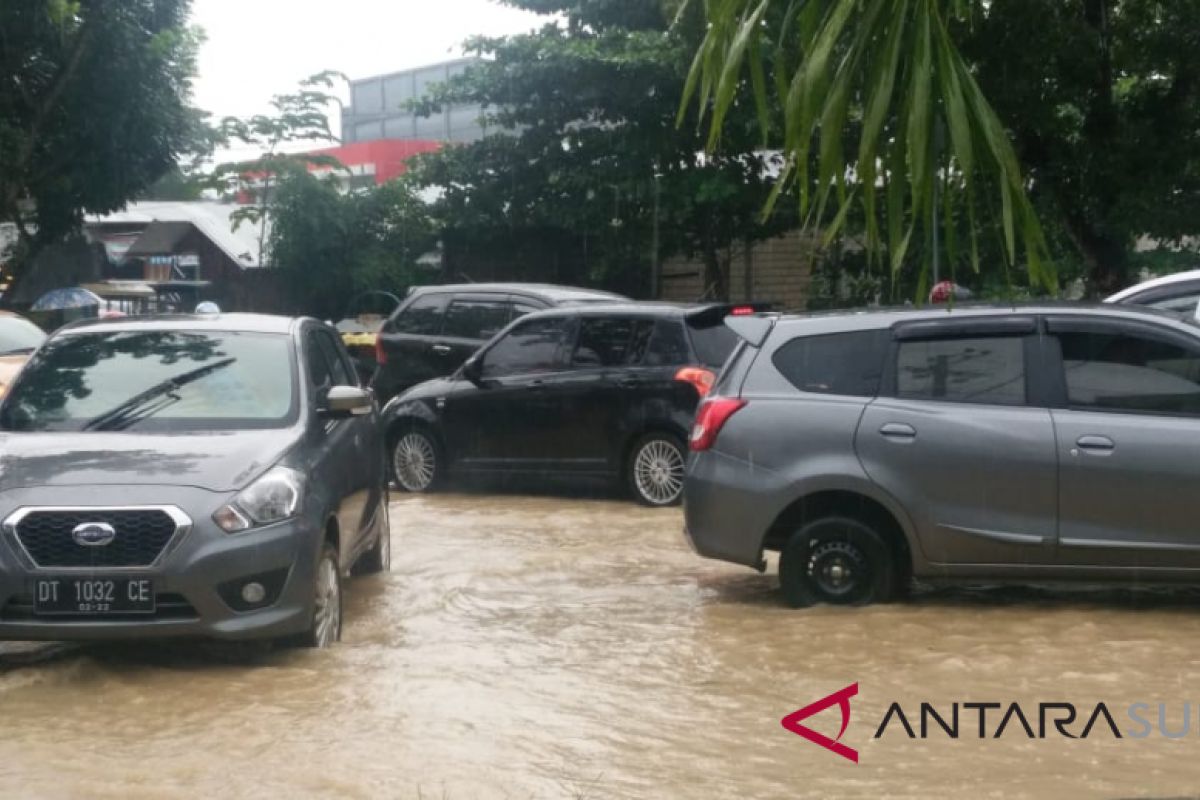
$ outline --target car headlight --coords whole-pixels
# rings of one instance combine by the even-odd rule
[[[234,533],[288,519],[297,513],[302,495],[303,477],[300,472],[284,467],[275,467],[264,474],[237,495],[232,502],[219,509],[213,515],[213,519],[226,533]]]

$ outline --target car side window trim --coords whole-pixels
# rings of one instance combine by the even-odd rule
[[[1015,316],[981,317],[947,320],[924,320],[898,323],[893,328],[893,338],[897,341],[945,340],[950,339],[1015,336],[1023,336],[1036,333],[1038,325],[1036,317],[1031,315]]]

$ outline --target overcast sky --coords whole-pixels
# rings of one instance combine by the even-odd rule
[[[199,58],[199,75],[194,86],[194,104],[220,118],[227,115],[244,116],[269,110],[267,104],[273,95],[294,90],[300,79],[326,69],[340,70],[352,79],[425,65],[462,55],[461,42],[475,34],[497,35],[521,32],[541,24],[544,19],[500,5],[492,0],[193,0],[192,21],[204,29],[207,37]]]

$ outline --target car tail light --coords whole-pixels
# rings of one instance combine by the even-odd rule
[[[715,397],[705,400],[698,409],[689,442],[690,450],[698,452],[707,450],[712,447],[721,429],[731,416],[746,405],[746,401],[738,398]]]
[[[700,398],[706,397],[716,381],[716,374],[708,369],[696,367],[684,367],[677,371],[674,379],[694,386]]]
[[[735,316],[743,316],[752,315],[756,312],[754,307],[750,306],[736,306],[730,310],[730,315]]]
[[[375,345],[375,358],[377,365],[381,366],[387,363],[387,354],[384,345],[382,336],[377,335]]]

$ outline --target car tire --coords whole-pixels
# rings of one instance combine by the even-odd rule
[[[411,493],[424,493],[436,490],[441,482],[444,471],[442,450],[436,439],[429,431],[419,427],[403,429],[395,438],[391,450],[390,465],[393,481],[400,490]]]
[[[686,460],[686,449],[679,437],[663,432],[654,432],[639,438],[631,449],[626,464],[626,479],[629,490],[638,502],[649,507],[665,507],[679,504],[682,498]]]
[[[314,648],[325,648],[331,646],[341,639],[343,608],[342,579],[337,550],[333,544],[327,541],[323,545],[314,570],[314,582],[313,613],[309,630],[301,635],[298,643],[305,647]]]
[[[809,523],[793,534],[781,552],[779,571],[781,587],[785,599],[791,607],[800,608],[822,603],[834,605],[862,605],[888,601],[896,592],[897,576],[891,550],[883,539],[869,526],[857,520],[843,517],[826,517]]]
[[[391,537],[387,495],[385,490],[384,498],[381,505],[380,512],[383,516],[381,529],[374,544],[359,557],[353,569],[353,574],[357,576],[376,574],[390,571],[391,559]]]

